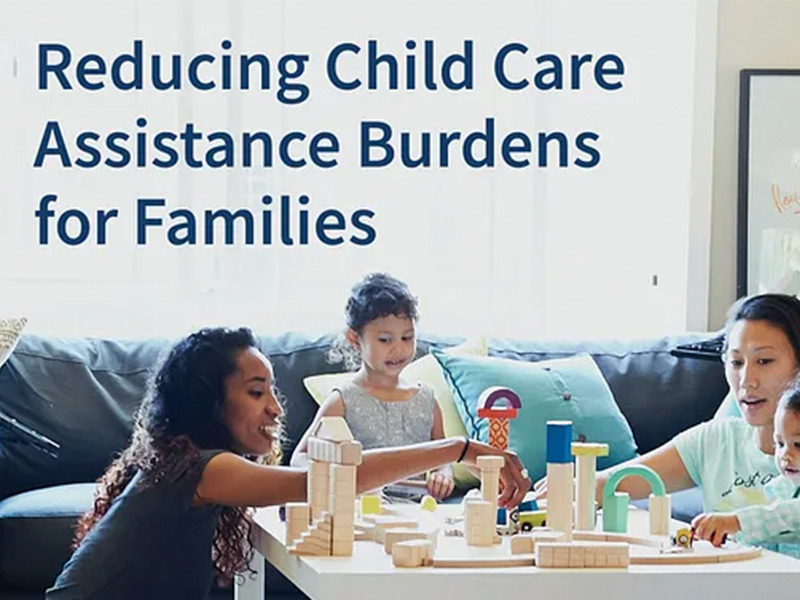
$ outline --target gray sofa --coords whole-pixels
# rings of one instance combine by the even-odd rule
[[[62,445],[57,460],[29,446],[12,442],[8,434],[0,431],[0,598],[11,600],[40,600],[67,558],[75,519],[91,504],[93,484],[115,454],[127,444],[132,424],[131,417],[143,395],[149,371],[171,342],[165,339],[130,341],[107,339],[66,339],[25,335],[6,364],[0,370],[0,410]],[[669,352],[676,345],[708,336],[684,336],[640,341],[584,342],[551,342],[490,340],[490,354],[533,362],[587,352],[594,357],[632,429],[640,452],[645,452],[672,438],[676,433],[711,417],[727,391],[720,362],[674,357]],[[333,337],[328,334],[317,338],[288,334],[277,337],[260,337],[262,348],[272,359],[278,385],[286,399],[288,445],[285,449],[286,460],[312,418],[317,406],[302,386],[303,377],[341,369],[325,362],[325,353]],[[700,510],[700,495],[689,492],[673,497],[673,514],[686,519]],[[275,571],[268,570],[269,597],[304,597]],[[443,347],[457,343],[460,339],[422,336],[419,353],[427,353],[431,346]],[[214,598],[232,598],[231,589],[215,590]]]

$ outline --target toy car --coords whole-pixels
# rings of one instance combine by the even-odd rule
[[[670,537],[671,545],[688,549],[692,547],[693,537],[691,529],[687,528],[680,528]]]
[[[535,527],[540,527],[545,526],[547,511],[545,510],[535,510],[531,511],[520,511],[519,516],[519,521],[522,531],[526,532],[530,531]]]

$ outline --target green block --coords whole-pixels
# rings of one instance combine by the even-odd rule
[[[603,531],[609,532],[624,533],[627,531],[627,518],[629,499],[629,494],[625,493],[614,493],[613,496],[606,497],[603,507]]]

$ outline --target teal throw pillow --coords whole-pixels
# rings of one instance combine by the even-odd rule
[[[522,407],[509,425],[509,449],[517,453],[534,481],[546,474],[546,422],[550,420],[569,420],[573,422],[573,439],[577,441],[609,443],[609,456],[598,458],[597,467],[603,469],[636,456],[637,448],[629,425],[620,411],[602,374],[590,354],[581,354],[567,358],[536,362],[490,357],[457,356],[433,349],[432,353],[440,364],[453,393],[456,407],[470,437],[486,442],[488,438],[488,419],[477,417],[478,398],[487,387],[500,386],[512,389],[520,398]]]

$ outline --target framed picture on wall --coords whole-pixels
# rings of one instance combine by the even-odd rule
[[[737,296],[768,292],[800,293],[800,69],[747,69],[740,72],[740,91],[738,189],[737,282]]]

